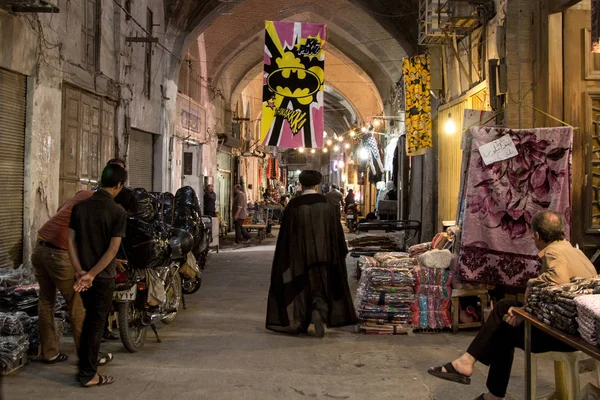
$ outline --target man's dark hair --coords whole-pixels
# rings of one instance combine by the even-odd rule
[[[100,182],[100,187],[105,188],[111,188],[116,187],[120,182],[124,185],[127,180],[127,171],[118,164],[109,164],[103,169]]]
[[[562,214],[552,211],[538,211],[533,217],[531,222],[533,231],[538,233],[541,240],[547,243],[565,239],[565,221]]]
[[[331,187],[333,189],[337,189],[337,186],[334,184],[332,184]]]
[[[126,164],[125,161],[119,158],[113,158],[108,161],[106,165],[119,165],[123,167],[124,168],[126,168]]]

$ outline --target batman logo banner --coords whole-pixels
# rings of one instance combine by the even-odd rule
[[[294,22],[280,22],[266,21],[265,34],[262,112],[261,123],[261,140],[263,145],[285,148],[305,148],[323,147],[324,109],[323,103],[324,89],[324,49],[326,41],[326,25]]]

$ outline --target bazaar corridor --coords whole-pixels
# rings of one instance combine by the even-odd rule
[[[442,399],[446,400],[475,398],[485,390],[486,367],[478,364],[470,387],[439,380],[427,374],[427,368],[458,356],[468,345],[476,332],[461,332],[454,337],[451,333],[386,336],[356,334],[349,328],[329,330],[324,339],[309,337],[291,337],[270,332],[264,328],[264,322],[271,261],[274,249],[274,238],[260,246],[226,250],[210,254],[202,288],[199,292],[186,298],[188,308],[180,313],[172,326],[158,325],[162,343],[158,344],[150,333],[142,351],[132,354],[127,352],[120,341],[104,343],[102,349],[115,353],[115,360],[102,370],[116,378],[115,384],[101,388],[81,389],[75,379],[77,359],[71,337],[62,338],[62,349],[70,356],[69,361],[51,366],[33,362],[19,372],[4,378],[4,396],[5,400],[46,399],[179,399],[245,399],[249,400],[290,399],[356,400],[361,399]],[[523,390],[523,351],[517,350],[509,388],[508,399],[521,399]],[[552,363],[541,363],[539,367],[538,390],[542,393],[550,392],[553,385]],[[357,285],[354,275],[355,259],[348,258],[350,286],[354,294]],[[587,372],[581,380],[590,379]]]

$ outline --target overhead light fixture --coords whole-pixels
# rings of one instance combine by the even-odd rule
[[[328,150],[325,146],[323,149],[323,153],[327,153],[328,151]]]
[[[312,150],[311,148],[311,154],[315,154],[316,152],[317,151],[313,148]]]
[[[353,130],[351,130],[349,134],[351,137],[354,137],[356,134],[357,133]]]
[[[358,153],[361,160],[367,160],[369,157],[369,152],[366,148],[362,147],[363,148],[360,148]]]
[[[326,143],[327,143],[328,146],[331,146],[333,142],[332,141],[331,139],[328,139]]]
[[[298,151],[300,153],[304,153],[304,148],[299,148]]]
[[[345,149],[349,149],[350,148],[350,144],[349,143],[345,143],[347,144],[344,144]]]
[[[364,127],[364,125],[361,129],[362,132],[365,133],[367,132],[367,127]]]
[[[337,140],[339,141],[337,142],[342,142],[343,141],[343,137],[342,136],[338,136]]]
[[[380,125],[380,121],[379,119],[375,119],[373,124],[374,124],[375,127],[378,127]]]
[[[445,124],[444,129],[447,134],[454,134],[456,131],[456,125],[454,121],[452,120],[451,115],[452,114],[448,114],[448,119]]]
[[[340,147],[337,145],[333,147],[333,150],[337,152],[338,150],[339,152]]]
[[[340,169],[344,168],[345,164],[342,159],[341,161],[340,159],[340,161],[338,161],[337,165],[339,169]]]

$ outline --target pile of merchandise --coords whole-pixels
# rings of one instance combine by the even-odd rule
[[[12,372],[26,364],[29,345],[29,340],[28,333],[31,327],[31,321],[29,316],[24,312],[12,312],[10,313],[0,313],[0,374],[5,375]]]
[[[449,269],[452,255],[448,250],[432,250],[422,253],[419,257],[419,266],[413,269],[416,284],[415,289],[415,300],[411,307],[413,312],[412,323],[414,327],[422,329],[442,329],[452,326],[451,306],[452,284],[452,275]]]
[[[410,257],[415,258],[416,258],[427,251],[431,249],[431,245],[430,241],[425,243],[417,244],[412,246],[408,249]]]
[[[361,234],[348,242],[352,252],[387,252],[402,251],[405,245],[404,238],[404,232],[397,232],[393,233],[371,234]]]
[[[579,329],[576,317],[578,309],[575,299],[583,295],[600,294],[600,278],[592,278],[588,279],[580,278],[573,278],[570,283],[561,285],[555,285],[545,282],[533,285],[525,307],[525,310],[535,316],[543,322],[557,329],[573,335],[577,335]]]
[[[355,306],[361,322],[360,328],[363,332],[375,334],[400,334],[412,332],[411,322],[412,314],[410,307],[414,300],[414,279],[411,271],[417,264],[417,260],[409,257],[407,253],[391,253],[378,253],[373,257],[364,257],[362,263],[363,269],[361,275]]]
[[[578,331],[581,337],[587,342],[595,346],[598,346],[600,334],[600,295],[583,295],[574,299],[576,306],[578,315],[576,319],[578,324]]]

